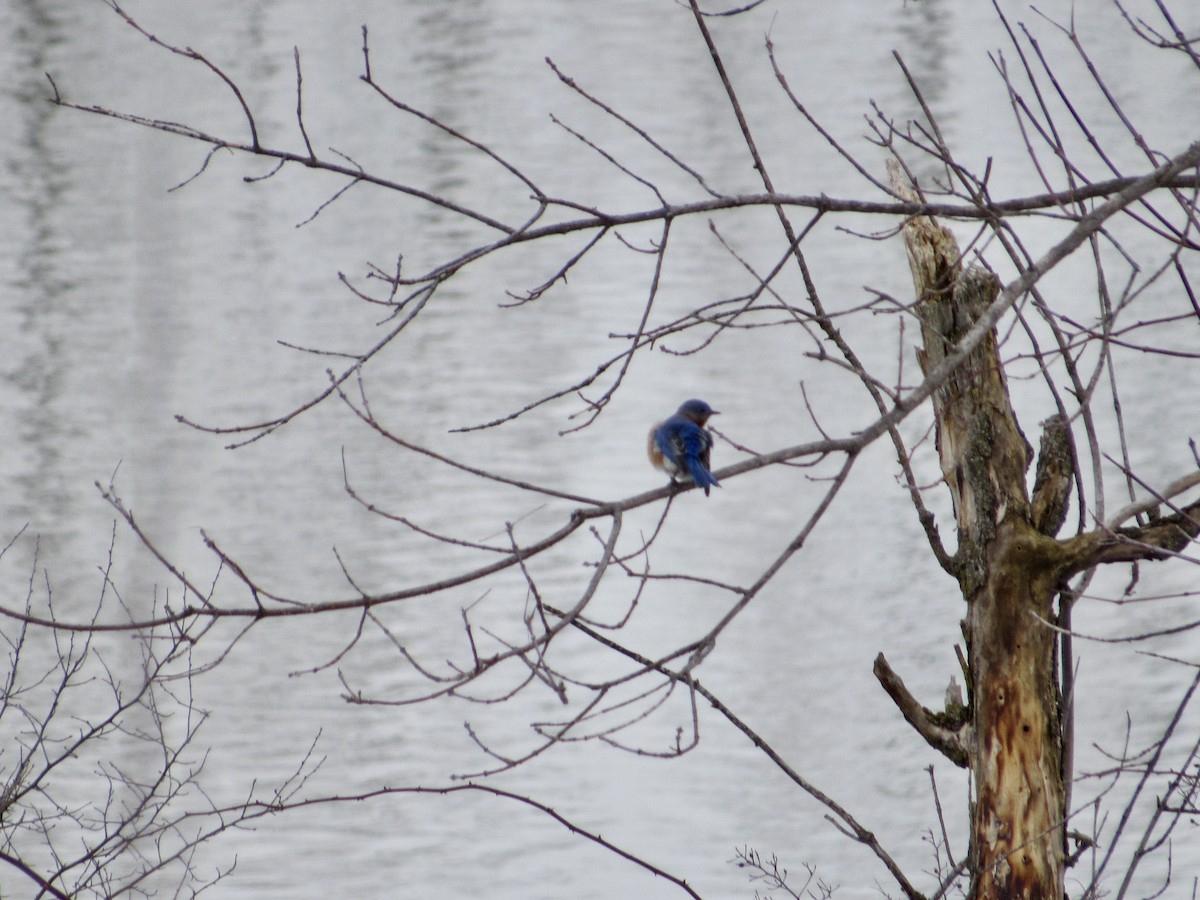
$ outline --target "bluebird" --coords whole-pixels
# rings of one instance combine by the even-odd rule
[[[710,470],[710,453],[713,441],[711,434],[705,427],[710,417],[717,414],[706,402],[692,398],[683,403],[673,415],[650,430],[648,442],[648,453],[652,464],[670,475],[674,482],[691,482],[703,489],[707,497],[711,486],[721,486]]]

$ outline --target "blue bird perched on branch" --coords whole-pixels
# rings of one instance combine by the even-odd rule
[[[683,403],[673,415],[650,430],[648,444],[648,452],[652,465],[668,473],[674,482],[692,482],[708,495],[712,486],[721,486],[710,470],[710,453],[713,441],[712,435],[705,427],[710,417],[718,413],[702,400],[690,399]]]

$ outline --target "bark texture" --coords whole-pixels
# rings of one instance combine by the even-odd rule
[[[1045,533],[1057,530],[1065,510],[1064,479],[1058,471],[1038,505],[1036,525],[1025,481],[1033,453],[1013,414],[993,332],[986,336],[933,396],[941,467],[953,500],[958,536],[955,570],[968,609],[963,629],[968,642],[970,727],[967,762],[974,775],[971,896],[977,900],[1062,898],[1064,874],[1064,795],[1058,686],[1054,664],[1055,633],[1045,626],[1064,569],[1059,544]],[[996,277],[980,268],[963,268],[954,236],[931,219],[918,216],[903,229],[916,289],[924,343],[919,362],[927,373],[949,354],[1000,293]]]
[[[1046,623],[1053,620],[1053,600],[1069,577],[1099,564],[1170,558],[1200,535],[1200,500],[1176,507],[1169,499],[1200,484],[1200,473],[1190,473],[1154,497],[1120,512],[1111,523],[1060,541],[1055,538],[1065,519],[1077,467],[1068,424],[1058,415],[1044,422],[1032,499],[1027,489],[1027,473],[1034,454],[1013,413],[993,327],[933,393],[939,461],[954,505],[959,546],[950,565],[968,606],[962,629],[967,641],[968,707],[948,702],[945,712],[934,713],[914,699],[880,654],[874,672],[907,720],[930,745],[973,772],[970,900],[1062,900],[1066,860],[1062,701],[1055,661],[1057,634]],[[957,350],[963,339],[1001,294],[996,277],[981,268],[963,266],[953,234],[932,219],[918,216],[906,221],[903,231],[915,286],[924,346],[917,355],[926,375]],[[920,202],[896,165],[889,168],[897,195]],[[1138,525],[1120,527],[1136,516]]]

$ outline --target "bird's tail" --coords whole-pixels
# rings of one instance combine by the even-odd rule
[[[707,497],[712,486],[720,487],[719,482],[703,464],[701,460],[695,457],[689,456],[686,459],[687,466],[692,479],[696,486],[702,488]]]

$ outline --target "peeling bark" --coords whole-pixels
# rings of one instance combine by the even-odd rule
[[[954,566],[967,608],[964,630],[969,644],[971,740],[968,764],[974,775],[971,898],[1062,898],[1064,874],[1064,806],[1058,690],[1054,666],[1055,633],[1044,625],[1061,578],[1063,553],[1057,542],[1042,532],[1060,527],[1066,504],[1061,466],[1047,464],[1047,478],[1035,518],[1026,487],[1026,473],[1034,455],[1011,408],[993,331],[933,395],[937,444],[942,470],[954,504],[959,543]],[[904,233],[917,294],[924,346],[918,360],[927,373],[948,355],[999,294],[999,283],[989,271],[963,266],[952,234],[929,218],[917,217],[905,224]]]
[[[950,564],[968,608],[962,628],[967,642],[968,706],[935,714],[914,699],[880,654],[874,673],[906,719],[926,741],[973,774],[970,900],[1060,900],[1064,895],[1066,793],[1060,687],[1054,663],[1057,633],[1047,626],[1055,597],[1070,576],[1104,563],[1162,559],[1179,552],[1200,534],[1200,499],[1162,516],[1159,507],[1200,483],[1200,473],[1193,472],[1168,486],[1153,501],[1134,503],[1107,525],[1061,541],[1054,538],[1065,520],[1076,464],[1068,424],[1058,415],[1044,423],[1032,500],[1027,491],[1026,476],[1033,454],[1012,410],[993,329],[932,394],[940,465],[953,502],[959,547]],[[927,375],[949,356],[1000,295],[998,282],[989,271],[963,265],[954,236],[930,217],[913,217],[902,227],[915,286],[923,343],[917,359]],[[904,199],[921,200],[891,165],[892,186]],[[1117,527],[1135,515],[1147,518],[1135,527]]]
[[[967,617],[973,690],[972,701],[977,740],[971,767],[975,775],[973,831],[974,875],[971,897],[981,898],[1061,898],[1065,847],[1064,828],[1065,808],[1058,690],[1054,667],[1055,634],[1040,621],[1050,617],[1050,607],[1058,582],[1038,546],[1046,540],[1019,516],[1007,516],[987,550],[988,573],[984,585],[970,599]]]

